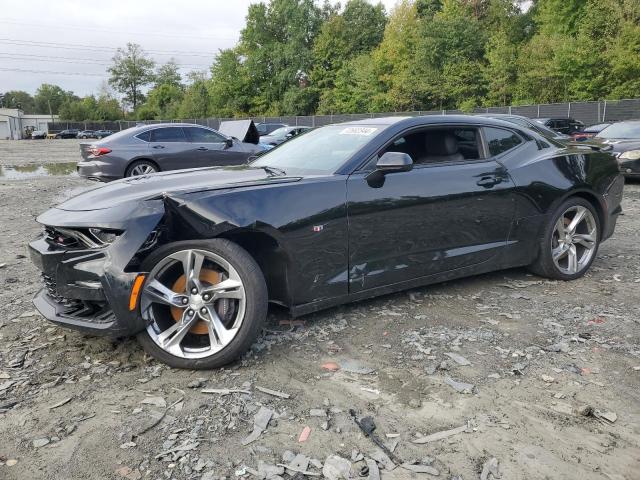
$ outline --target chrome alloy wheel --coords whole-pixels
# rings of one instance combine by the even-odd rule
[[[149,164],[144,163],[134,166],[131,171],[131,176],[137,176],[154,173],[156,172],[156,170],[153,166]]]
[[[244,319],[246,304],[246,297],[244,285],[237,271],[228,261],[216,254],[205,250],[190,249],[176,252],[169,255],[156,264],[146,279],[141,298],[141,309],[142,317],[149,322],[147,331],[152,340],[165,351],[177,357],[188,359],[197,359],[207,357],[219,352],[231,343],[237,334]]]
[[[555,265],[563,274],[572,275],[580,272],[588,266],[596,250],[598,235],[597,223],[590,210],[580,205],[576,205],[569,208],[560,216],[555,225],[551,240],[552,258]]]

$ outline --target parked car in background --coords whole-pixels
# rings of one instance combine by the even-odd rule
[[[267,135],[260,136],[260,143],[269,145],[276,146],[302,133],[309,131],[312,127],[300,126],[293,127],[289,126],[287,127],[282,127],[274,131]]]
[[[611,125],[611,123],[601,123],[603,124],[598,124],[585,127],[582,131],[576,132],[571,135],[574,141],[584,141],[592,138],[600,132],[607,127]]]
[[[82,130],[84,131],[79,131],[76,137],[82,139],[94,138],[95,132],[92,130]]]
[[[281,123],[259,123],[255,125],[260,136],[267,135],[280,128],[288,126],[287,124]]]
[[[614,123],[600,131],[591,141],[596,142],[611,146],[613,152],[617,157],[620,170],[626,177],[633,178],[640,178],[640,120],[634,120]]]
[[[31,139],[45,139],[47,136],[47,132],[44,130],[35,130],[31,132]]]
[[[571,140],[570,136],[557,132],[529,118],[523,116],[507,114],[496,114],[488,113],[486,114],[477,114],[480,116],[504,121],[531,129],[546,138],[562,142],[566,142]]]
[[[94,138],[100,139],[104,138],[113,134],[113,131],[109,130],[98,130],[94,131]]]
[[[533,120],[555,131],[566,135],[570,135],[576,132],[581,131],[584,127],[583,123],[572,118],[534,118]]]
[[[232,138],[210,128],[192,124],[180,124],[174,123],[147,125],[127,129],[90,144],[79,144],[83,159],[78,164],[77,169],[80,176],[96,180],[106,181],[164,171],[211,166],[225,166],[246,164],[248,157],[265,149],[257,144],[258,136],[252,122],[248,121],[254,130],[254,143],[242,141],[245,137],[239,129],[235,132],[242,139]],[[249,127],[245,125],[245,133]]]
[[[294,316],[397,291],[507,268],[527,266],[537,275],[558,280],[574,280],[584,275],[596,259],[599,245],[613,234],[621,206],[624,182],[614,156],[594,148],[550,142],[533,131],[502,121],[474,116],[448,115],[444,116],[378,118],[321,127],[282,144],[248,165],[165,173],[123,180],[81,194],[37,217],[45,232],[28,246],[32,260],[42,272],[45,284],[33,302],[44,317],[61,326],[119,337],[136,334],[144,349],[157,359],[175,368],[201,369],[221,367],[243,355],[263,329],[269,301],[284,307]]]
[[[55,134],[55,138],[58,139],[63,139],[76,138],[78,134],[81,131],[78,129],[66,129],[68,130],[63,130]]]

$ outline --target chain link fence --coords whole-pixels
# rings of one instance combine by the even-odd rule
[[[564,118],[573,118],[582,122],[587,125],[633,119],[640,119],[640,99],[626,99],[628,100],[577,102],[481,108],[474,109],[474,113],[500,113],[518,115],[533,118],[545,117]],[[306,116],[250,117],[255,123],[282,123],[294,126],[307,126],[314,127],[343,122],[370,118],[394,116],[448,115],[464,113],[459,110],[434,110],[430,111],[392,112],[378,113],[322,115]],[[176,123],[193,123],[217,129],[222,121],[235,119],[215,117],[211,118],[190,118],[167,120],[133,121],[83,122],[48,122],[49,133],[55,133],[67,129],[120,131],[141,124]]]

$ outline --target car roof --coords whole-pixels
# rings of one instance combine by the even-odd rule
[[[497,119],[472,115],[425,115],[427,116],[404,117],[384,117],[364,119],[342,123],[338,125],[363,125],[374,126],[378,125],[388,127],[394,125],[399,125],[404,124],[408,127],[426,125],[432,125],[456,123],[460,122],[471,125],[486,125],[488,124],[502,127],[517,128],[514,124]]]

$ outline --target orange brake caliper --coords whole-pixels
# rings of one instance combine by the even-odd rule
[[[220,273],[214,270],[202,269],[200,275],[199,280],[206,285],[213,285],[220,282]],[[186,293],[186,279],[185,275],[181,275],[172,286],[172,290],[177,293]],[[204,321],[200,320],[190,329],[191,333],[202,335],[208,335],[208,330],[207,325]],[[183,309],[172,306],[171,309],[171,314],[174,320],[177,322],[181,320],[183,313]]]

